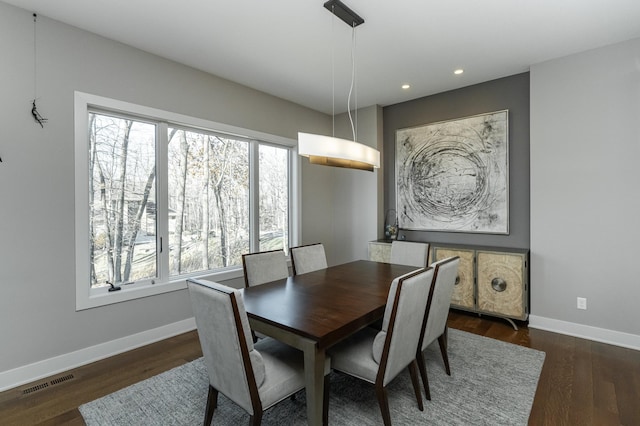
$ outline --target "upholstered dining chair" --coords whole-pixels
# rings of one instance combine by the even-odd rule
[[[250,414],[250,425],[259,425],[264,411],[305,387],[304,364],[302,352],[271,338],[263,339],[255,346],[251,338],[248,319],[241,293],[237,290],[211,281],[188,279],[188,287],[204,359],[209,379],[209,388],[204,420],[204,425],[210,425],[217,405],[217,399],[219,391]],[[330,364],[328,357],[325,366],[325,391],[323,419],[327,424],[328,395]]]
[[[428,295],[433,279],[433,269],[429,268],[415,271],[393,280],[389,292],[383,320],[382,331],[368,327],[327,350],[332,359],[332,368],[373,384],[374,385],[384,424],[387,426],[391,424],[391,419],[386,386],[402,371],[408,366],[419,410],[423,410],[422,396],[420,390],[415,355],[412,351],[418,349]]]
[[[327,268],[327,263],[324,245],[321,243],[314,243],[316,244],[305,245],[291,248],[290,252],[292,264],[293,274],[296,275],[302,274],[318,270]]]
[[[247,287],[258,285],[289,277],[289,271],[286,261],[286,257],[283,250],[274,250],[254,253],[242,254],[242,260],[244,273],[245,285]]]
[[[399,264],[411,266],[415,266],[421,268],[425,268],[428,263],[429,249],[430,243],[401,241],[395,240],[392,241],[391,250],[390,263],[395,264]]]
[[[283,250],[268,251],[253,253],[243,254],[242,257],[245,287],[249,287],[289,277],[289,270],[286,261],[286,257]],[[252,335],[254,343],[258,341],[258,337],[263,338],[267,336],[252,331]]]
[[[427,400],[431,399],[424,357],[424,352],[437,338],[443,359],[447,375],[451,375],[448,356],[447,341],[447,322],[450,304],[455,284],[457,278],[460,259],[456,256],[447,258],[431,264],[434,270],[434,282],[428,298],[426,314],[424,320],[423,330],[419,348],[416,356]]]

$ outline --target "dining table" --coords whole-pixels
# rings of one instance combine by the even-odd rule
[[[307,404],[307,419],[309,425],[322,425],[322,412],[324,392],[324,369],[327,349],[383,317],[390,287],[394,278],[418,269],[417,267],[361,260],[330,267],[243,289],[243,299],[252,329],[302,350],[304,355],[305,385]]]

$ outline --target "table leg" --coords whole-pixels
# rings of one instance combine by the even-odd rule
[[[307,341],[302,349],[304,353],[305,379],[306,384],[307,414],[308,424],[320,426],[322,423],[324,388],[324,377],[325,351],[318,349],[314,341]]]

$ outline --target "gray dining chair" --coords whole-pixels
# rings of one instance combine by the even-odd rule
[[[392,241],[391,250],[390,263],[395,264],[399,264],[419,267],[420,268],[424,268],[428,265],[429,250],[430,246],[429,243],[401,241],[394,240]]]
[[[327,268],[327,263],[324,245],[321,243],[314,243],[316,244],[305,245],[291,248],[290,252],[292,264],[293,274],[296,275],[302,274],[318,270]]]
[[[391,419],[387,394],[387,385],[402,371],[408,367],[419,410],[423,410],[422,396],[420,390],[415,353],[418,349],[428,295],[433,281],[433,269],[429,268],[415,271],[393,280],[389,291],[381,331],[368,327],[327,350],[332,359],[332,368],[373,384],[374,385],[384,424],[387,426],[391,424]]]
[[[289,277],[289,271],[286,260],[286,257],[283,250],[268,251],[253,253],[243,254],[242,259],[245,283],[246,287],[258,285]]]
[[[219,392],[249,413],[251,425],[260,425],[263,411],[292,395],[305,387],[304,362],[302,352],[271,338],[263,339],[255,345],[251,338],[248,318],[240,291],[211,281],[188,279],[187,282],[192,306],[209,380],[209,388],[204,420],[204,425],[210,425],[217,405],[217,398]],[[323,421],[327,424],[330,357],[325,364],[325,393],[323,411]]]
[[[253,253],[243,254],[242,258],[245,286],[248,287],[262,284],[289,277],[289,270],[286,261],[286,257],[283,250],[268,251]],[[254,343],[260,338],[267,337],[263,334],[252,331],[252,335]]]
[[[448,341],[447,336],[448,332],[447,323],[448,316],[452,295],[457,278],[460,259],[456,256],[447,258],[431,264],[434,270],[434,282],[429,295],[426,313],[424,320],[422,336],[420,340],[420,346],[416,357],[427,400],[431,399],[424,357],[424,351],[436,340],[438,340],[441,354],[442,355],[447,375],[451,376],[447,345]]]

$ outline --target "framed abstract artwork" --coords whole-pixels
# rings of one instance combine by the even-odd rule
[[[413,230],[509,234],[509,214],[508,109],[479,115],[396,130],[396,196],[399,228]]]

